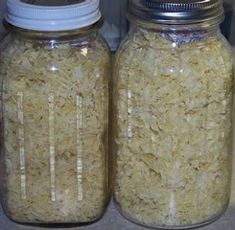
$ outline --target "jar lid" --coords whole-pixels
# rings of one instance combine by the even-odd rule
[[[101,14],[99,8],[99,0],[7,0],[7,10],[5,20],[10,24],[20,28],[37,31],[64,31],[78,29],[86,27],[91,25],[99,21],[101,17]]]
[[[178,25],[199,23],[207,21],[213,20],[219,23],[223,20],[224,13],[223,4],[223,0],[129,0],[129,13],[134,16],[143,20],[149,21],[155,23],[167,24]]]

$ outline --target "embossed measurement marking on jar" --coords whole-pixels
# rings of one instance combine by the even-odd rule
[[[51,197],[52,201],[56,201],[55,182],[55,135],[55,125],[54,121],[55,117],[54,112],[54,95],[52,94],[50,94],[48,98],[49,112],[49,145],[50,163],[50,168],[51,186]]]
[[[77,106],[77,173],[78,199],[79,201],[83,200],[83,183],[82,185],[83,179],[83,163],[82,156],[83,150],[82,143],[81,132],[83,124],[83,115],[82,111],[83,105],[83,99],[81,96],[77,96],[76,104]]]
[[[23,96],[24,98],[23,92],[18,92],[17,96],[18,98],[18,120],[20,125],[19,128],[18,132],[19,144],[20,162],[20,166],[21,184],[21,193],[22,199],[26,199],[26,175],[25,156],[25,150],[24,143],[25,145],[24,130],[24,120],[23,101]]]
[[[133,136],[132,128],[133,128],[131,123],[131,119],[133,111],[132,108],[133,110],[132,105],[132,94],[131,90],[128,89],[127,92],[127,99],[128,115],[128,121],[127,132],[127,136],[128,138],[132,138]]]

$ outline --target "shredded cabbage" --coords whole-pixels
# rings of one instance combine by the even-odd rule
[[[179,43],[173,42],[155,31],[140,29],[132,33],[122,46],[116,56],[114,101],[116,113],[115,130],[116,161],[115,198],[121,210],[129,219],[145,225],[154,227],[159,226],[188,226],[200,224],[211,220],[221,214],[227,206],[229,200],[231,160],[232,126],[232,93],[233,85],[232,62],[231,54],[227,43],[220,33],[213,35],[207,35],[197,40]]]
[[[103,45],[103,41],[93,36],[78,41],[57,43],[46,43],[14,38],[2,53],[0,75],[3,79],[4,152],[5,174],[4,191],[4,207],[8,215],[13,219],[19,222],[31,223],[80,223],[93,221],[100,217],[103,212],[108,198],[106,164],[108,110],[108,80],[110,72],[110,59],[107,49]]]

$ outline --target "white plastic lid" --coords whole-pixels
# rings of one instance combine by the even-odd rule
[[[7,0],[7,12],[5,18],[8,23],[20,28],[37,31],[63,31],[83,28],[91,25],[97,22],[101,18],[101,14],[99,8],[99,0]]]

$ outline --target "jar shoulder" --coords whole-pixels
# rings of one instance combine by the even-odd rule
[[[102,89],[107,86],[109,75],[111,71],[111,61],[108,49],[100,36],[95,38],[97,39],[78,41],[73,41],[66,43],[36,43],[32,41],[21,40],[12,37],[1,54],[2,56],[0,63],[0,76],[3,80],[4,89],[9,89],[17,91],[27,91],[29,90],[48,93],[50,91],[64,92],[68,93],[72,92],[76,92],[87,89],[91,90],[97,88]]]
[[[203,89],[203,85],[209,85],[216,90],[224,90],[229,93],[233,85],[233,60],[230,46],[221,33],[201,41],[178,45],[174,46],[174,43],[167,41],[168,45],[166,47],[166,41],[151,33],[146,35],[136,33],[134,34],[129,34],[117,53],[116,58],[114,72],[114,79],[118,89],[124,89],[128,86],[131,89],[139,92],[148,86],[155,91],[159,89],[166,90],[169,94],[179,88],[183,90],[188,87],[190,93],[192,88]]]
[[[26,39],[20,36],[16,36],[9,34],[1,44],[0,49],[1,54],[5,59],[14,57],[14,60],[19,59],[30,56],[32,58],[36,56],[44,55],[44,58],[48,59],[52,59],[56,60],[56,58],[60,59],[63,55],[67,58],[75,58],[79,59],[79,57],[86,58],[90,58],[100,60],[100,56],[109,60],[110,56],[110,52],[108,47],[106,43],[102,37],[98,34],[94,35],[88,35],[83,37],[79,37],[79,36],[75,39],[62,40],[50,39],[46,40],[30,39]]]
[[[184,56],[192,55],[192,56],[199,53],[203,53],[208,58],[217,58],[220,56],[225,59],[231,62],[231,58],[232,54],[231,48],[228,42],[225,38],[219,31],[208,36],[201,34],[199,38],[199,34],[194,35],[194,34],[187,35],[183,34],[176,34],[158,33],[154,31],[142,30],[135,30],[130,32],[123,41],[116,55],[116,60],[122,63],[128,63],[128,58],[131,62],[135,60],[141,63],[146,60],[156,58],[162,59],[165,55],[167,59],[168,56],[177,55],[178,57],[182,57],[182,63],[184,60]]]

